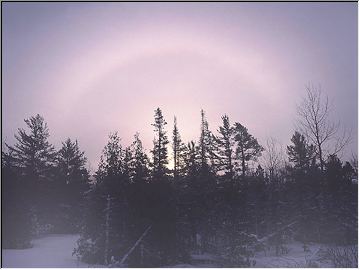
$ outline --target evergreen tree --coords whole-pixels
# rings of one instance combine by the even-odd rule
[[[177,125],[177,121],[175,116],[174,118],[173,139],[172,145],[173,151],[174,168],[173,171],[174,175],[174,179],[178,179],[179,176],[183,173],[184,165],[184,154],[185,146],[182,142],[179,131]]]
[[[38,181],[45,180],[50,178],[52,168],[53,168],[56,155],[54,146],[48,142],[49,135],[49,131],[46,123],[43,117],[38,114],[36,115],[24,120],[30,132],[26,132],[23,128],[18,128],[18,134],[15,136],[16,142],[14,146],[5,145],[13,152],[15,164],[30,181]]]
[[[345,184],[345,182],[343,176],[343,168],[342,163],[338,156],[334,154],[329,156],[325,165],[326,171],[326,180],[325,184],[330,193],[333,194],[340,192],[341,187]]]
[[[23,189],[27,191],[27,195],[29,207],[26,208],[32,210],[29,214],[34,222],[32,224],[33,233],[36,234],[51,222],[54,215],[55,204],[54,195],[56,192],[54,185],[54,169],[56,154],[54,147],[49,141],[49,129],[43,117],[38,114],[24,120],[28,130],[18,128],[18,134],[15,134],[16,143],[12,146],[5,144],[8,150],[12,152],[13,160],[17,173],[24,181]]]
[[[347,161],[343,167],[343,171],[344,179],[348,184],[351,184],[354,178],[355,179],[356,177],[356,171],[350,163],[350,162]]]
[[[100,162],[99,167],[96,173],[97,177],[97,180],[101,181],[103,179],[108,176],[111,177],[115,177],[119,176],[123,173],[124,169],[124,151],[120,143],[120,138],[116,132],[109,135],[109,140],[106,146],[104,147],[102,155],[100,158]]]
[[[88,175],[87,169],[85,167],[87,159],[86,158],[83,151],[80,151],[77,140],[73,143],[69,137],[65,142],[62,143],[62,148],[58,151],[57,160],[57,167],[62,178],[67,186],[68,185],[75,182],[79,182],[86,183],[86,179]]]
[[[290,172],[291,182],[288,193],[291,194],[292,199],[289,204],[290,208],[298,223],[297,237],[303,244],[304,251],[305,249],[306,251],[309,241],[313,238],[318,236],[314,232],[318,229],[317,207],[315,197],[317,190],[315,183],[318,181],[315,181],[312,169],[317,168],[310,163],[314,161],[314,147],[308,143],[303,135],[296,131],[291,139],[292,145],[286,147],[289,161],[293,163],[295,167],[288,166],[286,171]]]
[[[296,168],[304,170],[310,166],[310,161],[314,158],[315,150],[313,145],[309,145],[303,135],[296,131],[294,135],[292,136],[291,140],[293,144],[294,145],[287,146],[287,153],[289,157],[289,161],[294,163],[295,167]]]
[[[165,176],[168,170],[166,166],[167,166],[168,162],[168,158],[167,145],[169,142],[166,135],[165,126],[167,123],[164,118],[159,107],[155,111],[155,121],[153,125],[155,129],[156,136],[153,142],[154,146],[152,151],[153,159],[153,174],[154,178],[159,179]]]
[[[139,137],[139,133],[134,134],[134,140],[131,146],[132,157],[131,168],[132,172],[131,174],[131,178],[132,182],[138,183],[139,182],[144,183],[148,182],[149,172],[149,160],[146,154],[141,141]]]
[[[230,179],[232,179],[234,175],[234,151],[233,147],[235,142],[234,141],[234,131],[233,127],[231,127],[228,116],[224,115],[222,118],[223,125],[219,128],[218,132],[221,134],[217,137],[215,137],[215,141],[217,145],[217,149],[218,155],[220,162],[218,169],[225,172],[226,176]]]
[[[103,245],[102,253],[100,257],[105,262],[109,262],[113,255],[117,260],[121,254],[124,254],[129,244],[130,239],[129,230],[130,222],[128,202],[128,191],[130,182],[128,164],[125,150],[120,143],[120,138],[116,132],[109,135],[109,140],[104,148],[98,170],[96,174],[99,182],[98,188],[100,189],[100,200],[101,210],[98,217],[99,227],[102,228],[100,236],[98,236],[99,245]]]
[[[198,157],[199,155],[198,148],[195,143],[194,141],[190,141],[187,145],[185,151],[185,171],[188,178],[192,178],[196,176],[198,174],[200,165],[198,162],[199,158]]]
[[[354,237],[357,233],[356,227],[357,219],[355,214],[357,210],[356,203],[357,198],[354,191],[354,186],[347,181],[345,172],[340,159],[335,155],[330,155],[325,165],[326,170],[325,171],[324,203],[325,204],[323,213],[325,220],[322,224],[322,240],[325,242],[345,245],[354,242]]]
[[[201,174],[205,177],[211,173],[213,173],[215,169],[216,163],[218,159],[215,152],[215,146],[214,137],[211,131],[210,131],[208,122],[206,118],[204,110],[201,110],[201,130],[200,137],[198,145],[199,151],[200,166],[200,170]]]
[[[123,174],[125,178],[131,179],[132,177],[133,172],[132,163],[134,157],[133,156],[133,152],[131,148],[131,146],[127,146],[124,151],[123,170]]]
[[[168,141],[165,129],[166,122],[160,109],[156,109],[154,127],[156,134],[154,141],[152,171],[150,176],[149,161],[137,132],[130,147],[123,148],[117,133],[111,134],[102,154],[94,183],[88,183],[88,173],[85,167],[86,159],[77,142],[67,139],[57,153],[47,141],[48,129],[41,116],[37,116],[26,120],[30,133],[20,129],[16,146],[7,146],[8,152],[2,152],[2,172],[5,204],[3,208],[4,222],[3,227],[4,235],[3,244],[7,247],[29,247],[34,221],[34,212],[45,212],[42,205],[55,214],[42,214],[43,222],[57,224],[54,215],[64,223],[63,232],[78,225],[77,217],[81,217],[81,235],[74,253],[83,261],[111,266],[146,267],[158,267],[182,263],[192,263],[190,254],[194,252],[221,255],[221,266],[240,267],[255,265],[255,250],[268,245],[273,245],[278,256],[287,251],[285,238],[303,241],[305,253],[309,240],[321,243],[349,245],[357,242],[357,183],[353,179],[357,174],[349,162],[344,164],[336,155],[330,155],[322,170],[315,164],[314,149],[299,132],[295,132],[287,149],[289,160],[295,167],[282,164],[274,143],[268,147],[270,155],[269,168],[276,168],[276,177],[268,177],[260,165],[250,174],[247,163],[260,157],[263,149],[245,127],[238,123],[231,125],[228,116],[224,115],[216,138],[211,132],[203,110],[201,112],[201,132],[199,142],[190,141],[186,146],[182,143],[175,117],[172,138],[172,147],[174,159],[174,182],[167,178],[168,155],[167,151]],[[244,181],[235,182],[221,181],[225,176],[234,179],[239,160]],[[35,196],[42,196],[41,200],[35,203]]]
[[[131,241],[129,231],[130,223],[128,200],[128,188],[130,181],[127,174],[125,160],[125,152],[120,143],[120,139],[117,132],[109,135],[109,140],[104,148],[96,175],[96,182],[87,193],[85,214],[84,218],[85,222],[81,233],[81,237],[78,242],[78,246],[74,252],[80,259],[93,263],[110,263],[111,256],[118,260],[122,253],[124,255],[128,246]]]
[[[57,223],[63,228],[56,228],[62,232],[64,231],[74,231],[79,225],[81,213],[81,205],[84,192],[88,189],[88,183],[89,173],[85,167],[86,163],[86,158],[83,151],[80,151],[77,141],[73,142],[68,138],[65,142],[62,143],[62,148],[58,151],[57,160],[57,175],[58,181],[57,190],[57,194],[59,206],[59,213]]]
[[[234,125],[235,139],[236,143],[237,143],[236,154],[239,160],[241,161],[242,175],[245,176],[246,172],[247,164],[248,161],[252,160],[256,160],[261,154],[261,153],[264,149],[258,142],[256,138],[255,138],[248,132],[247,128],[242,125],[239,123],[235,123]]]
[[[18,169],[15,165],[15,160],[11,150],[8,152],[2,152],[1,165],[2,175],[1,179],[2,183],[2,236],[2,248],[21,248],[19,249],[28,248],[31,246],[32,229],[32,224],[29,200],[28,187],[27,183],[25,181],[26,179],[17,174]]]

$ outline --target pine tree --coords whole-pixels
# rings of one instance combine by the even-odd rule
[[[293,144],[294,145],[287,146],[287,153],[289,157],[289,161],[294,163],[295,167],[295,168],[303,170],[308,168],[310,165],[310,161],[314,158],[315,150],[313,145],[309,145],[303,135],[296,131],[294,135],[292,136],[291,140]]]
[[[89,188],[88,184],[89,174],[85,167],[86,163],[86,158],[83,151],[80,151],[77,141],[73,142],[68,138],[65,142],[62,143],[62,148],[58,151],[57,160],[57,174],[58,182],[56,194],[58,198],[59,208],[59,213],[57,223],[61,232],[68,231],[72,232],[76,230],[80,222],[82,198],[85,191]]]
[[[125,253],[129,243],[129,231],[130,223],[128,201],[128,189],[130,181],[127,171],[127,165],[125,162],[125,151],[120,143],[120,139],[117,133],[109,134],[109,140],[103,150],[100,162],[99,167],[96,173],[96,181],[87,193],[84,221],[84,227],[82,228],[81,237],[78,242],[78,246],[74,252],[81,260],[93,263],[109,263],[112,256],[119,260],[120,255]]]
[[[256,160],[261,154],[261,153],[264,149],[258,142],[256,138],[255,138],[250,134],[249,133],[246,127],[245,127],[239,123],[235,123],[234,126],[235,138],[236,144],[237,142],[236,154],[239,160],[241,161],[242,175],[245,176],[246,172],[247,164],[248,161],[252,160]]]
[[[353,196],[349,184],[345,179],[344,168],[340,159],[334,154],[329,156],[325,165],[326,170],[325,171],[324,195],[325,199],[324,201],[325,205],[323,214],[325,215],[325,221],[322,225],[322,232],[323,240],[327,242],[341,244],[348,244],[349,239],[349,235],[356,236],[356,223],[357,219],[355,214],[357,210],[353,203],[356,201],[356,196]]]
[[[116,255],[117,258],[122,250],[126,248],[128,239],[129,216],[128,201],[128,191],[130,182],[129,175],[128,165],[126,161],[126,152],[120,143],[120,138],[117,133],[114,133],[109,135],[109,140],[104,148],[101,161],[97,174],[99,185],[96,187],[100,189],[101,203],[100,221],[99,219],[100,226],[109,230],[110,237],[108,259],[110,259],[112,255]],[[98,244],[103,245],[106,239],[105,235],[101,233],[101,242]],[[111,209],[107,210],[108,196],[111,201]],[[109,215],[109,222],[106,226],[105,217]]]
[[[133,152],[131,148],[131,146],[129,146],[125,148],[124,152],[123,169],[123,174],[125,178],[131,179],[132,177],[133,172],[132,163],[134,157],[133,156]]]
[[[50,178],[50,172],[53,168],[56,155],[54,146],[50,144],[48,140],[49,136],[49,131],[47,125],[43,117],[38,114],[37,115],[24,120],[30,132],[26,132],[23,128],[18,128],[18,134],[14,136],[17,141],[14,146],[5,145],[13,152],[13,154],[16,165],[26,177],[34,181],[46,180]]]
[[[19,176],[24,179],[22,188],[26,190],[29,207],[27,208],[32,212],[27,214],[31,216],[32,220],[38,220],[32,223],[33,234],[37,234],[40,225],[52,223],[54,215],[55,204],[54,195],[56,192],[54,185],[54,169],[56,154],[54,147],[49,141],[49,129],[43,117],[38,114],[24,120],[27,126],[28,131],[19,127],[18,134],[15,134],[16,143],[12,146],[5,144],[8,149],[12,154],[15,167]]]
[[[194,177],[198,174],[200,165],[198,161],[199,159],[199,153],[198,148],[195,143],[194,141],[190,141],[187,145],[185,151],[185,169],[186,175],[190,178]]]
[[[62,148],[58,151],[57,160],[57,167],[61,176],[63,179],[65,184],[68,185],[74,182],[82,182],[87,179],[88,173],[85,167],[87,159],[86,158],[83,151],[80,151],[77,140],[73,143],[69,137],[65,142],[62,143]]]
[[[210,131],[208,122],[206,118],[204,110],[201,110],[201,130],[200,137],[198,145],[199,151],[200,167],[200,171],[203,176],[205,176],[209,174],[214,172],[216,164],[218,157],[216,156],[215,149],[215,144],[214,137],[211,131]]]
[[[120,143],[120,138],[116,132],[109,135],[109,140],[107,144],[104,148],[102,154],[100,158],[100,162],[99,167],[96,173],[97,177],[100,181],[106,177],[116,177],[122,175],[124,168],[124,151]]]
[[[8,152],[2,152],[1,165],[2,174],[1,172],[2,190],[2,233],[2,248],[19,248],[21,249],[31,247],[30,239],[31,241],[32,231],[31,216],[30,207],[31,207],[28,194],[28,186],[25,181],[26,180],[17,173],[18,169],[15,165],[15,159],[11,150]]]
[[[134,140],[131,146],[132,157],[131,166],[132,173],[131,174],[131,178],[132,182],[139,183],[144,183],[148,182],[149,172],[149,160],[146,154],[141,141],[139,137],[139,133],[134,134]]]
[[[230,126],[229,117],[225,114],[222,118],[223,125],[219,129],[218,131],[220,135],[214,138],[217,145],[217,150],[220,163],[218,168],[220,171],[224,171],[227,178],[232,179],[234,175],[234,151],[233,147],[235,143],[234,140],[234,128]]]
[[[165,176],[168,170],[166,166],[167,166],[168,162],[168,158],[167,145],[169,142],[166,135],[165,126],[167,123],[164,118],[159,107],[155,111],[155,121],[153,125],[155,129],[156,136],[153,141],[154,147],[152,151],[153,159],[153,175],[155,179],[160,179]]]
[[[202,109],[201,112],[201,131],[199,143],[200,153],[201,162],[201,166],[202,170],[206,165],[207,167],[207,142],[206,144],[207,132],[208,124],[206,119],[205,117],[205,113]]]
[[[174,118],[173,139],[172,145],[173,151],[174,168],[173,171],[174,175],[174,179],[178,179],[178,177],[182,174],[184,167],[184,154],[185,146],[182,142],[179,131],[177,125],[177,121],[175,116]]]

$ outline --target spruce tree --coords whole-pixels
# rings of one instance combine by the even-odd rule
[[[133,171],[132,164],[133,156],[133,152],[131,148],[131,146],[129,146],[125,148],[124,152],[123,169],[123,174],[125,178],[131,179],[132,177]]]
[[[116,132],[109,135],[109,140],[103,150],[102,154],[100,158],[100,162],[99,167],[96,173],[98,182],[102,180],[106,177],[115,177],[119,176],[123,173],[124,167],[124,151],[120,143],[120,138]]]
[[[356,228],[357,218],[356,216],[357,208],[355,203],[357,199],[355,195],[354,191],[348,181],[346,181],[344,168],[340,159],[334,154],[328,157],[325,167],[324,199],[324,209],[323,214],[325,218],[325,221],[322,225],[322,232],[323,241],[339,244],[348,244],[353,241],[350,236],[354,237],[357,233]]]
[[[201,109],[201,126],[200,131],[201,129],[200,137],[198,145],[199,151],[200,166],[200,170],[201,174],[205,177],[210,174],[214,173],[215,169],[216,163],[218,159],[215,152],[215,142],[214,137],[211,131],[210,131],[208,122],[205,115],[205,111]]]
[[[182,141],[181,138],[177,125],[177,121],[175,116],[174,118],[173,139],[172,144],[173,152],[174,170],[173,168],[174,179],[178,179],[179,176],[183,173],[184,165],[184,154],[185,146]]]
[[[190,141],[187,145],[185,149],[185,168],[186,176],[189,178],[194,178],[198,174],[200,166],[199,161],[198,163],[199,157],[199,149],[196,145],[194,141]]]
[[[149,160],[146,153],[139,136],[139,132],[134,135],[134,140],[131,146],[132,159],[131,164],[131,178],[132,182],[137,183],[144,183],[148,182],[149,174]]]
[[[57,160],[57,165],[58,171],[64,181],[65,184],[68,185],[75,182],[86,182],[86,178],[88,175],[87,169],[85,167],[87,159],[86,158],[84,152],[80,150],[77,140],[74,142],[69,138],[64,142],[62,144],[62,148],[58,151]]]
[[[73,232],[79,225],[79,219],[81,215],[81,206],[84,193],[89,187],[88,184],[89,173],[85,167],[86,163],[86,158],[83,151],[81,151],[77,141],[74,142],[69,139],[62,143],[62,148],[58,151],[57,160],[57,194],[59,206],[59,213],[57,222],[60,228],[56,228],[62,232]]]
[[[153,158],[153,175],[155,179],[160,179],[167,175],[168,168],[167,170],[168,158],[168,153],[167,146],[169,142],[166,134],[165,127],[167,123],[164,118],[159,107],[155,111],[155,122],[151,125],[154,126],[155,136],[153,143],[154,145],[152,152]]]
[[[113,255],[116,260],[127,250],[129,243],[129,231],[130,223],[128,201],[128,188],[130,181],[126,172],[125,155],[125,151],[120,143],[120,138],[116,132],[109,135],[109,140],[103,150],[100,161],[99,167],[96,173],[96,181],[86,194],[86,206],[84,218],[84,227],[82,228],[81,237],[78,242],[78,246],[74,252],[81,260],[93,263],[109,263]]]

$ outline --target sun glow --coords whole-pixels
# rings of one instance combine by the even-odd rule
[[[138,130],[147,150],[151,149],[153,136],[152,127],[154,109],[161,108],[168,123],[166,127],[170,136],[173,116],[177,116],[180,131],[184,141],[197,140],[199,135],[200,109],[205,109],[211,129],[215,131],[220,123],[222,114],[229,114],[230,120],[242,122],[263,143],[269,135],[277,137],[280,141],[287,142],[293,130],[296,102],[302,95],[303,85],[310,81],[323,83],[330,82],[323,88],[330,89],[337,83],[330,68],[333,64],[326,55],[323,44],[312,37],[319,37],[317,28],[302,27],[294,13],[290,20],[280,12],[263,13],[246,5],[232,7],[215,4],[199,8],[195,2],[190,8],[181,5],[155,4],[140,8],[131,4],[113,4],[103,5],[97,4],[68,9],[56,9],[49,5],[46,13],[58,15],[50,19],[41,13],[32,14],[17,12],[19,19],[13,22],[17,30],[24,29],[32,35],[18,34],[23,39],[15,42],[9,37],[3,47],[13,49],[13,63],[9,65],[5,58],[4,75],[11,79],[4,81],[4,99],[20,102],[19,106],[6,107],[9,102],[3,106],[8,115],[20,115],[15,119],[4,124],[10,135],[22,124],[23,118],[36,113],[44,115],[57,137],[56,144],[68,136],[76,138],[86,146],[93,166],[97,167],[97,160],[110,132],[119,131],[124,146],[131,143],[133,135]],[[40,25],[30,28],[30,21],[36,21]],[[328,53],[335,61],[336,50]],[[21,103],[32,99],[27,108]],[[299,31],[295,32],[289,26],[297,27]],[[8,37],[10,32],[5,28],[4,32]],[[37,93],[41,93],[41,98],[35,98]],[[83,125],[86,121],[92,124]]]

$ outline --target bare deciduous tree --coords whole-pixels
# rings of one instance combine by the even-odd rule
[[[316,154],[320,164],[321,170],[324,171],[325,157],[326,154],[339,154],[350,141],[350,133],[343,129],[341,129],[340,123],[332,120],[330,116],[331,108],[328,97],[322,95],[321,87],[315,87],[310,85],[306,87],[307,93],[306,97],[304,97],[301,103],[298,107],[298,116],[299,114],[298,124],[300,129],[316,147]]]
[[[283,151],[281,146],[277,141],[277,140],[272,137],[269,137],[266,142],[265,151],[262,157],[262,162],[270,177],[270,179],[273,179],[278,173],[284,160],[284,158]]]

